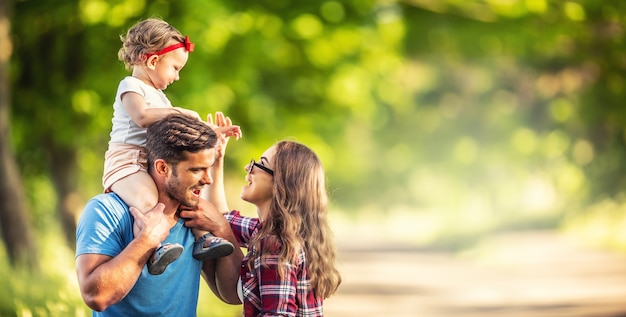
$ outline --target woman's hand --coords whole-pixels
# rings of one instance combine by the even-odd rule
[[[228,143],[230,137],[235,137],[236,141],[237,140],[242,137],[242,133],[240,127],[236,125],[233,125],[231,119],[227,117],[221,112],[216,112],[215,117],[215,123],[213,123],[213,119],[210,113],[207,117],[207,124],[215,131],[218,136],[218,142],[216,146],[217,157],[220,158],[224,156],[225,150]]]
[[[185,221],[185,226],[211,232],[218,237],[226,238],[233,234],[232,233],[228,221],[223,214],[218,211],[213,204],[201,198],[195,209],[180,205],[179,216]]]

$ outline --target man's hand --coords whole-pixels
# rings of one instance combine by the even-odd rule
[[[134,218],[139,230],[135,237],[119,254],[114,257],[102,254],[92,253],[81,254],[76,259],[77,277],[83,299],[90,308],[97,311],[102,311],[119,302],[130,292],[141,275],[143,267],[159,244],[167,237],[172,226],[172,216],[164,214],[165,204],[159,203],[151,210],[144,214],[138,209],[131,207],[130,212]]]
[[[135,238],[141,237],[146,242],[156,247],[167,237],[172,226],[169,222],[172,218],[164,213],[165,204],[159,203],[152,209],[144,214],[138,209],[130,206],[130,212],[134,219],[139,231],[136,235]]]

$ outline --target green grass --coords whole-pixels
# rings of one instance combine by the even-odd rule
[[[20,317],[43,316],[90,316],[91,312],[84,304],[81,299],[75,275],[73,254],[68,248],[58,247],[59,243],[56,239],[47,237],[38,241],[45,244],[39,246],[41,271],[33,272],[20,268],[13,268],[9,265],[4,249],[0,250],[1,257],[0,264],[0,273],[4,278],[0,282],[4,294],[0,299],[0,316],[15,316]]]

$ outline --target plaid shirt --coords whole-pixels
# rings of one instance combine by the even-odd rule
[[[314,293],[310,288],[310,281],[307,270],[306,259],[304,249],[299,255],[296,264],[286,264],[284,278],[280,278],[278,271],[278,257],[282,244],[270,249],[275,250],[269,254],[263,254],[255,260],[252,271],[250,271],[247,264],[251,254],[258,252],[247,244],[258,232],[261,226],[259,219],[241,216],[238,211],[233,211],[225,215],[239,243],[248,248],[248,252],[242,262],[241,271],[244,312],[245,317],[258,316],[323,316],[323,300],[316,297]],[[262,243],[266,243],[266,239],[262,239]]]

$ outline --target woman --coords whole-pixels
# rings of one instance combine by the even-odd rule
[[[291,316],[323,316],[323,300],[333,294],[341,282],[341,277],[335,266],[336,251],[327,219],[327,207],[328,201],[323,167],[317,155],[305,145],[290,141],[283,141],[275,144],[265,151],[258,161],[252,160],[246,167],[246,185],[242,188],[241,199],[256,205],[258,218],[243,217],[237,210],[227,213],[226,218],[238,243],[248,249],[240,267],[239,282],[235,279],[225,279],[221,273],[230,269],[219,266],[226,262],[217,260],[216,276],[211,277],[214,293],[229,303],[236,291],[244,305],[244,316],[286,315]],[[223,186],[223,164],[224,149],[218,152],[213,173],[214,183],[210,186],[209,199],[220,212],[228,211]],[[225,221],[214,215],[204,215],[204,220],[191,215],[190,225],[201,225],[207,229],[223,231]],[[188,218],[184,212],[181,217]],[[216,287],[215,278],[219,281]]]

